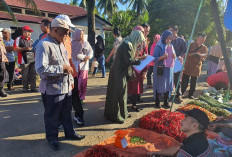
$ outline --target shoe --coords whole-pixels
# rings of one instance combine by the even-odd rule
[[[176,105],[177,104],[181,104],[182,100],[181,101],[180,97],[176,97],[175,100]]]
[[[127,118],[131,118],[133,116],[130,114],[129,113]]]
[[[66,139],[73,140],[81,140],[85,138],[85,135],[81,135],[74,133],[76,134],[74,134],[70,136],[65,136]]]
[[[74,117],[74,119],[77,124],[77,125],[82,126],[84,126],[84,122],[81,118],[77,117]]]
[[[103,78],[105,78],[105,76],[100,77]]]
[[[132,104],[132,109],[137,112],[139,112],[140,111],[138,107],[134,105],[134,107]]]
[[[188,96],[189,99],[194,99],[196,97],[192,96]]]
[[[8,94],[6,93],[5,92],[2,88],[0,91],[0,97],[7,97]]]
[[[38,90],[36,89],[31,89],[31,92],[38,92]]]
[[[163,107],[166,108],[170,108],[170,107],[169,103],[165,102],[167,103],[164,103]]]
[[[155,104],[155,108],[162,108],[162,105],[161,107],[160,102],[156,102]]]
[[[60,146],[57,140],[50,140],[52,141],[48,141],[49,145],[51,148],[51,149],[55,150],[59,150],[60,148]]]

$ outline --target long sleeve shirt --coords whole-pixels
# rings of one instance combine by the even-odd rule
[[[176,55],[176,57],[177,57],[181,56],[185,54],[187,49],[187,46],[184,40],[185,39],[183,39],[179,37],[178,37],[170,43],[173,45]]]
[[[63,69],[63,65],[67,65],[70,66],[68,55],[68,53],[63,44],[64,43],[59,43],[53,38],[49,35],[47,37],[39,42],[36,51],[36,55],[35,68],[37,72],[40,76],[41,80],[39,88],[39,92],[49,95],[53,95],[64,94],[69,93],[72,89],[72,85],[74,82],[72,74],[64,73]]]

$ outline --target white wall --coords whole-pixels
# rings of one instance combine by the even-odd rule
[[[0,32],[3,28],[18,27],[22,27],[26,25],[27,25],[34,31],[31,36],[31,37],[34,41],[39,38],[39,36],[42,32],[40,28],[40,24],[29,23],[23,22],[18,22],[18,25],[11,21],[1,20],[0,21]],[[0,34],[2,35],[1,32]]]

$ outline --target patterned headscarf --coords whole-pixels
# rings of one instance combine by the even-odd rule
[[[134,31],[132,31],[132,33],[130,35],[125,38],[124,42],[132,45],[134,53],[136,52],[138,44],[142,43],[141,44],[145,43],[145,38],[142,32],[137,30]]]
[[[80,29],[76,29],[74,33],[73,32],[72,47],[72,55],[71,55],[73,59],[77,60],[77,57],[76,57],[78,53],[82,50],[83,46],[83,41],[80,41],[80,38],[81,32],[84,30]]]

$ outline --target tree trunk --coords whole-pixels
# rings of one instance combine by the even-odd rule
[[[226,44],[224,36],[224,34],[221,21],[219,15],[220,15],[219,12],[218,4],[217,4],[216,0],[211,0],[211,4],[212,16],[216,26],[218,36],[224,58],[225,63],[227,71],[227,72],[229,79],[231,87],[232,85],[232,71],[231,69],[229,57],[226,49]]]
[[[87,9],[88,25],[88,41],[93,49],[94,51],[95,43],[95,15],[94,11],[95,5],[95,0],[88,0],[86,1],[87,5]]]

